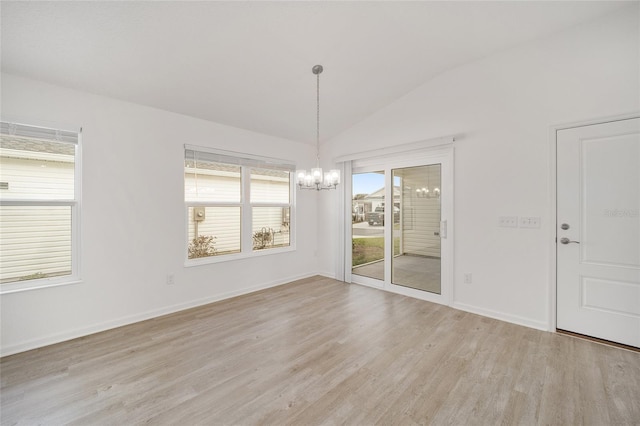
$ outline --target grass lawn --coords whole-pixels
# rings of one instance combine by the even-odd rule
[[[353,238],[352,266],[356,266],[378,260],[382,260],[384,257],[384,237],[376,237],[374,238]],[[394,242],[394,254],[399,254],[399,240],[397,237]]]

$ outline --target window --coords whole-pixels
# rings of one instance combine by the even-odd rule
[[[187,219],[187,261],[193,263],[207,262],[236,258],[266,252],[273,253],[290,249],[293,244],[291,220],[293,213],[293,186],[291,177],[296,165],[281,160],[188,146],[185,149],[185,199]]]
[[[2,122],[0,128],[0,238],[2,242],[0,249],[0,292],[9,292],[72,282],[79,279],[78,247],[79,243],[79,190],[80,174],[78,133]]]

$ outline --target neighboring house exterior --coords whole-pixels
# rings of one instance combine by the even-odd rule
[[[3,206],[0,210],[0,237],[2,241],[0,248],[0,282],[13,282],[28,279],[68,275],[72,268],[72,224],[67,206]],[[55,182],[57,198],[73,198],[74,182],[74,156],[39,144],[36,151],[32,151],[24,140],[13,144],[4,140],[0,152],[2,164],[0,171],[0,190],[5,198],[29,200],[42,197]],[[205,207],[205,218],[195,222],[193,206],[188,208],[188,237],[190,242],[196,235],[210,235],[215,237],[216,254],[236,253],[240,250],[240,227],[241,213],[239,207]],[[289,208],[266,206],[255,206],[252,210],[252,232],[265,231],[271,235],[268,247],[289,246]],[[252,196],[286,196],[288,203],[289,177],[283,172],[252,174]],[[206,175],[199,169],[198,183],[185,167],[186,194],[190,189],[211,190],[218,194],[233,191],[238,182],[221,171]],[[182,226],[182,218],[176,218],[176,226]]]
[[[242,214],[241,207],[233,204],[238,202],[241,193],[239,173],[234,170],[222,170],[206,169],[203,164],[199,164],[197,169],[193,167],[185,167],[185,192],[189,205],[189,194],[198,193],[200,200],[209,198],[213,201],[222,202],[228,201],[228,205],[205,206],[203,217],[197,219],[195,206],[188,206],[188,235],[189,241],[198,236],[213,236],[217,255],[241,252],[241,228]],[[290,208],[264,205],[258,204],[251,207],[252,233],[267,233],[271,236],[268,246],[263,248],[288,246],[290,242]],[[251,174],[251,189],[249,197],[256,200],[270,200],[274,202],[289,203],[290,174],[287,172],[258,169],[259,172]],[[224,169],[226,168],[216,164],[215,169]],[[202,194],[211,193],[210,197]]]
[[[435,257],[441,257],[440,224],[441,217],[439,192],[441,183],[440,168],[439,164],[425,167],[408,168],[398,172],[393,190],[394,202],[394,223],[399,228],[394,228],[394,236],[399,239],[399,254]],[[367,213],[373,212],[378,207],[385,206],[384,195],[386,189],[382,188],[367,195],[361,195],[352,200],[353,208],[353,222],[360,222],[366,220]],[[422,190],[429,188],[429,193]],[[399,220],[395,218],[397,213],[399,216]],[[438,188],[437,195],[434,188]]]
[[[69,206],[25,206],[11,205],[0,208],[0,257],[1,261],[0,282],[4,283],[36,278],[50,277],[70,274],[72,267],[71,217]],[[16,200],[63,199],[74,199],[74,162],[73,147],[66,147],[35,140],[22,140],[15,138],[8,140],[3,138],[0,154],[2,165],[0,169],[0,190],[3,198]]]
[[[364,221],[367,213],[374,211],[378,207],[384,207],[385,204],[384,199],[385,187],[363,196],[361,194],[358,198],[354,198],[352,201],[353,222],[360,222]],[[394,204],[398,209],[400,206],[400,187],[396,186],[394,188]]]

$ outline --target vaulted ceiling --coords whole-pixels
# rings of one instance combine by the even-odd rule
[[[315,78],[310,69],[320,63],[326,68],[321,77],[321,139],[327,140],[446,70],[516,45],[557,32],[613,11],[627,3],[611,1],[415,2],[244,2],[240,1],[162,2],[21,2],[1,1],[2,71],[276,136],[306,143],[315,143]]]

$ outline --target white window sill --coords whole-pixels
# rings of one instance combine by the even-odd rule
[[[225,255],[211,256],[203,258],[193,259],[187,259],[184,264],[185,267],[193,267],[203,265],[219,263],[252,258],[295,251],[295,245],[285,247],[266,249],[244,253],[237,253]]]
[[[76,277],[69,276],[61,278],[40,279],[25,281],[21,281],[2,284],[0,286],[0,294],[7,294],[26,291],[36,290],[44,288],[56,287],[61,286],[81,284],[82,280]]]

